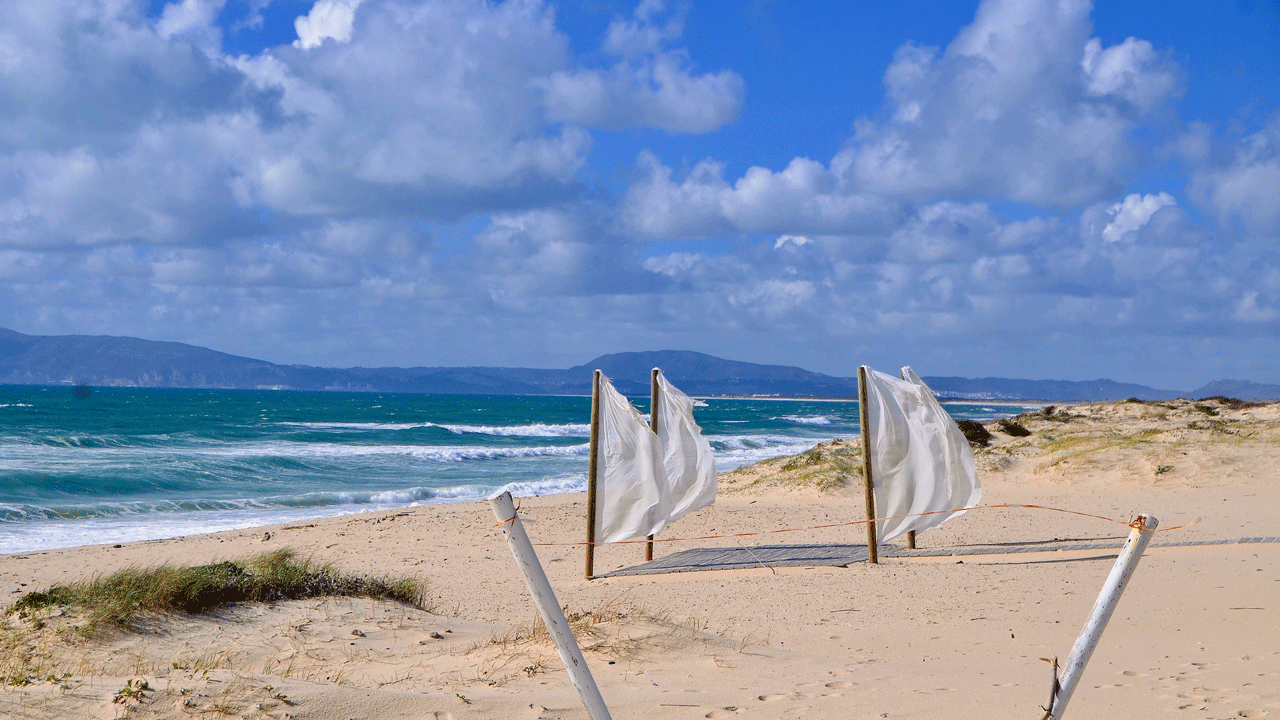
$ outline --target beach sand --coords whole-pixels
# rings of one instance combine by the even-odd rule
[[[1115,549],[1017,553],[1018,544],[1084,538],[1123,539],[1135,514],[1151,513],[1162,525],[1112,619],[1067,711],[1067,718],[1280,718],[1280,543],[1188,545],[1184,543],[1280,536],[1280,405],[1234,408],[1221,401],[1079,405],[1020,418],[1033,435],[1018,439],[996,431],[992,446],[977,453],[986,504],[1035,504],[1102,516],[1115,521],[1035,509],[976,509],[920,536],[920,547],[943,549],[1002,543],[1008,554],[883,558],[878,566],[758,568],[584,580],[584,495],[521,499],[522,520],[536,547],[559,599],[572,615],[589,664],[614,718],[1039,718],[1050,691],[1051,667],[1040,658],[1066,658],[1117,555]],[[442,505],[161,541],[0,556],[0,594],[7,606],[23,593],[134,566],[205,563],[287,548],[350,572],[420,576],[428,582],[432,612],[360,598],[234,606],[207,616],[149,618],[133,631],[82,642],[59,630],[73,617],[7,618],[0,646],[0,673],[25,684],[0,686],[0,718],[446,718],[579,719],[588,717],[545,634],[487,503]],[[863,505],[858,477],[842,488],[822,476],[835,446],[803,462],[780,461],[724,475],[718,503],[674,523],[663,539],[836,526],[788,533],[658,543],[658,556],[693,547],[864,542]],[[642,544],[599,547],[597,573],[639,564]],[[127,681],[142,679],[151,688],[141,697],[112,702]]]

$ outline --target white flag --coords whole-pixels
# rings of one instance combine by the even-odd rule
[[[664,450],[666,493],[670,503],[668,522],[672,522],[688,513],[713,503],[716,497],[717,485],[714,455],[709,443],[703,436],[693,417],[694,401],[667,381],[660,371],[657,377],[659,385],[659,401],[657,407],[651,410],[657,417],[657,433]]]
[[[615,390],[603,373],[600,379],[599,401],[600,419],[597,455],[596,526],[595,542],[599,544],[615,542],[657,533],[667,524],[670,504],[660,482],[663,475],[663,452],[661,442],[626,398]]]
[[[878,538],[882,543],[909,531],[919,531],[934,527],[978,504],[982,496],[971,448],[956,423],[937,401],[930,390],[908,366],[902,369],[904,380],[867,368],[867,394],[872,474],[877,517],[888,519],[878,521]]]

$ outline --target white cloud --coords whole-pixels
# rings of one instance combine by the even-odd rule
[[[1274,237],[1280,234],[1280,168],[1280,113],[1274,115],[1263,129],[1241,139],[1230,148],[1225,158],[1218,160],[1207,158],[1196,168],[1191,181],[1191,193],[1225,224],[1239,219],[1250,232]]]
[[[355,13],[362,0],[317,0],[307,15],[298,17],[295,21],[295,27],[298,37],[293,46],[303,49],[319,47],[325,39],[332,39],[340,44],[350,41],[353,29]]]
[[[1178,80],[1171,66],[1162,63],[1149,42],[1129,37],[1122,44],[1103,49],[1099,38],[1092,38],[1086,45],[1082,65],[1087,78],[1087,94],[1092,97],[1114,96],[1125,99],[1142,112],[1146,112],[1178,92]]]
[[[808,238],[803,236],[789,235],[781,235],[775,242],[774,249],[782,249],[786,244],[791,244],[797,247],[803,246],[813,242]]]
[[[730,69],[703,71],[683,48],[681,14],[651,0],[611,24],[598,53],[576,61],[550,5],[536,0],[369,0],[341,5],[321,0],[299,21],[298,43],[236,58],[221,52],[215,1],[174,0],[152,21],[121,0],[53,0],[0,6],[0,323],[35,332],[103,332],[199,342],[226,350],[283,361],[338,364],[511,363],[513,349],[540,366],[577,364],[596,351],[684,346],[733,357],[830,369],[883,359],[949,372],[984,371],[987,358],[1017,358],[1023,373],[1060,373],[1105,345],[1160,348],[1155,359],[1135,357],[1129,373],[1141,377],[1187,337],[1256,337],[1280,315],[1280,268],[1273,245],[1280,214],[1280,121],[1226,144],[1194,122],[1175,145],[1194,173],[1188,195],[1221,225],[1204,224],[1165,193],[1129,193],[1142,129],[1177,92],[1179,71],[1146,41],[1133,38],[1106,48],[1091,32],[1086,2],[988,2],[946,49],[903,46],[884,75],[886,104],[832,157],[753,167],[740,156],[687,163],[642,151],[633,181],[617,199],[590,183],[591,128],[655,127],[670,132],[706,132],[734,121],[745,97],[741,78]],[[269,0],[250,0],[248,24]]]
[[[156,25],[156,31],[160,38],[167,40],[185,34],[199,37],[211,43],[216,43],[220,36],[216,23],[218,15],[225,4],[225,0],[182,0],[166,4]]]
[[[1162,192],[1158,195],[1149,195],[1129,194],[1122,202],[1111,205],[1106,212],[1114,218],[1102,231],[1102,238],[1108,242],[1118,242],[1145,226],[1154,214],[1163,207],[1176,205],[1175,199],[1167,193]]]
[[[0,62],[17,69],[0,77],[0,246],[54,246],[133,242],[204,246],[267,232],[267,214],[274,233],[301,231],[328,214],[410,217],[449,221],[493,211],[507,212],[572,198],[583,190],[573,182],[591,147],[592,137],[579,125],[549,123],[546,86],[553,76],[585,70],[571,63],[567,37],[555,27],[553,8],[538,0],[514,0],[498,4],[477,0],[318,0],[299,22],[299,44],[232,58],[221,53],[217,18],[225,0],[175,0],[151,23],[132,4],[110,0],[51,0],[37,4],[0,4]],[[679,112],[695,117],[719,101],[700,84],[714,77],[693,75],[663,43],[679,35],[676,21],[655,25],[659,8],[643,6],[612,35],[662,29],[648,46],[633,38],[626,58],[665,78],[655,92],[685,94],[667,103],[664,117],[635,117],[634,103],[658,107],[643,96],[609,94],[598,107],[605,115],[632,116],[637,125],[679,126]],[[628,43],[612,38],[620,53]]]
[[[1235,306],[1234,318],[1240,321],[1248,323],[1256,323],[1269,322],[1277,318],[1280,314],[1275,307],[1267,307],[1259,304],[1260,292],[1253,290],[1245,291]]]
[[[795,158],[779,173],[760,167],[751,167],[731,186],[723,177],[724,165],[708,159],[698,163],[678,184],[673,178],[674,173],[651,153],[644,152],[636,162],[643,176],[629,187],[623,203],[620,221],[627,229],[652,237],[708,237],[728,228],[751,233],[818,234],[866,232],[888,230],[898,213],[897,205],[876,196],[855,191],[819,163],[805,158]]]
[[[579,68],[554,72],[545,82],[547,113],[551,120],[615,129],[650,126],[681,133],[703,133],[715,130],[735,119],[742,103],[745,84],[740,76],[730,71],[694,75],[687,51],[665,47],[670,42],[680,38],[682,31],[682,17],[678,12],[661,25],[655,23],[666,9],[663,0],[643,0],[630,19],[617,19],[609,26],[603,50],[619,59],[608,69]]]
[[[1118,188],[1132,154],[1133,130],[1143,116],[1172,96],[1177,89],[1174,68],[1156,55],[1147,42],[1130,38],[1118,46],[1103,48],[1097,39],[1090,39],[1089,3],[1078,0],[985,0],[971,23],[941,52],[908,44],[900,48],[884,77],[890,118],[885,122],[861,121],[854,139],[831,163],[832,170],[860,187],[891,195],[918,198],[954,196],[1000,197],[1037,204],[1066,207],[1096,199]]]

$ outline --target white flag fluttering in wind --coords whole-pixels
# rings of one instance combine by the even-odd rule
[[[627,399],[617,391],[602,373],[600,377],[599,401],[600,421],[597,455],[597,477],[595,542],[599,544],[615,542],[657,533],[668,523],[670,503],[663,489],[664,464],[662,443]]]
[[[668,523],[688,513],[713,503],[716,497],[717,483],[714,455],[709,443],[703,436],[693,417],[694,401],[667,381],[660,371],[657,376],[659,387],[657,407],[653,411],[657,413],[657,434],[664,448],[665,485],[670,504]]]
[[[872,476],[877,517],[887,519],[878,521],[878,540],[884,542],[909,531],[919,531],[934,527],[978,504],[982,496],[971,448],[956,423],[937,401],[930,390],[908,366],[902,369],[904,380],[867,368],[867,394]]]

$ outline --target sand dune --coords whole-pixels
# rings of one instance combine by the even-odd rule
[[[884,559],[879,566],[768,568],[583,580],[583,495],[523,499],[520,513],[561,601],[568,609],[591,668],[615,718],[1039,718],[1052,674],[1042,657],[1065,658],[1114,559],[1114,551],[1015,552],[1019,543],[1124,537],[1126,520],[1143,511],[1159,517],[1162,529],[1143,560],[1073,698],[1068,717],[1280,718],[1280,543],[1190,544],[1280,535],[1280,405],[1240,407],[1222,401],[1078,405],[1019,417],[1031,435],[1019,438],[998,431],[978,456],[987,504],[1037,504],[1112,518],[1105,520],[1045,510],[978,508],[919,538],[930,549],[1003,543],[1004,554]],[[287,547],[352,572],[417,575],[430,581],[431,612],[361,598],[233,606],[212,615],[150,618],[133,631],[76,643],[64,631],[74,617],[8,618],[0,650],[0,716],[19,718],[457,718],[587,718],[544,632],[487,504],[457,504],[154,542],[0,556],[0,595],[11,602],[26,592],[131,566],[203,563]],[[862,505],[845,470],[857,460],[854,442],[724,475],[720,501],[670,527],[658,555],[690,547],[863,541]],[[641,545],[612,545],[597,550],[597,573],[639,563]],[[678,538],[834,525],[819,530],[695,541]],[[141,680],[150,689],[114,703],[127,682]]]

